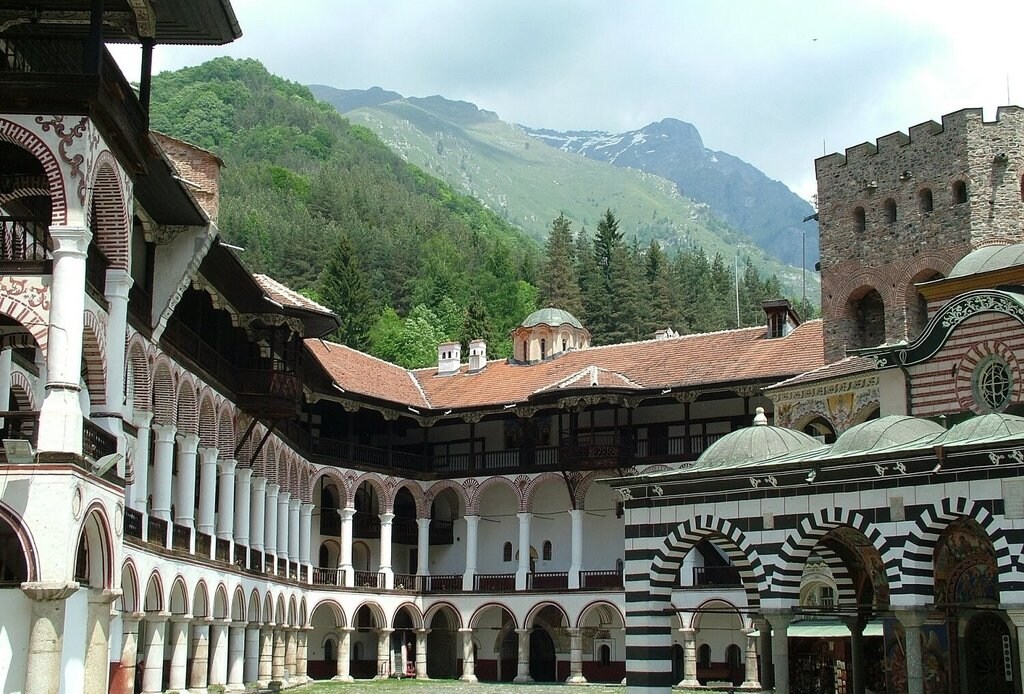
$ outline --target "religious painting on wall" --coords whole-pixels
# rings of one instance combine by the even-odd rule
[[[926,624],[921,627],[921,638],[923,685],[925,694],[950,694],[949,649],[949,644],[945,624]],[[896,619],[885,619],[883,625],[883,629],[887,677],[886,682],[886,694],[907,694],[906,640],[903,625]]]

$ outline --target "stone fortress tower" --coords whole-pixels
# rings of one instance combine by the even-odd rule
[[[879,138],[875,144],[865,143],[816,160],[821,248],[822,311],[826,361],[840,360],[848,350],[915,339],[927,321],[927,308],[915,284],[945,277],[960,258],[980,246],[1020,242],[1024,217],[1024,108],[999,107],[995,121],[985,122],[982,109],[966,109],[943,116],[941,124],[931,121]]]

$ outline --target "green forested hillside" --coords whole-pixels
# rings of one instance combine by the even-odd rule
[[[153,78],[151,127],[212,150],[225,160],[219,228],[227,240],[246,249],[240,256],[255,271],[264,272],[325,303],[342,317],[340,341],[409,367],[434,362],[438,341],[487,337],[491,355],[508,355],[508,331],[540,304],[561,299],[552,288],[552,264],[536,241],[480,204],[392,153],[369,129],[349,123],[331,107],[315,100],[307,88],[272,75],[257,61],[223,58]],[[580,318],[589,323],[597,343],[642,337],[650,327],[671,319],[676,330],[733,327],[736,311],[707,309],[731,305],[732,258],[708,258],[693,249],[669,259],[625,236],[610,244],[577,231],[570,257],[572,279],[581,289]],[[761,322],[757,307],[764,293],[778,293],[778,283],[760,279],[750,266],[741,278],[742,322]],[[693,263],[719,270],[714,282],[698,282],[694,293],[667,292],[663,285],[694,285],[686,273]],[[603,280],[595,281],[590,264],[603,262]],[[623,228],[635,228],[637,220],[623,219]],[[668,313],[654,313],[653,306],[668,306]],[[623,295],[609,303],[608,290]],[[696,312],[681,302],[705,306]],[[654,301],[657,291],[670,298]],[[619,313],[603,314],[610,305]],[[660,257],[651,269],[651,255]]]

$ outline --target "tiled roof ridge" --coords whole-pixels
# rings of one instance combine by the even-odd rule
[[[305,296],[270,276],[263,273],[254,273],[253,276],[261,286],[265,282],[269,284],[274,290],[279,292],[286,296],[297,305],[308,310],[315,310],[326,314],[335,315],[332,310]]]
[[[414,386],[419,393],[427,407],[434,408],[429,398],[416,377],[410,370],[405,370],[408,377],[412,382]]]
[[[586,376],[592,370],[612,375],[638,389],[643,387],[620,372],[595,365],[591,364],[577,371],[572,374],[552,383],[543,386],[533,391],[533,395],[566,386]]]
[[[813,382],[813,375],[834,368],[839,365],[848,362],[861,359],[870,361],[869,358],[856,355],[849,355],[837,361],[827,363],[819,367],[790,377],[784,380],[768,386],[765,390],[769,390],[783,387],[795,381],[808,379]],[[854,371],[837,374],[831,378],[841,378],[858,372]],[[870,367],[870,363],[865,363],[865,367]],[[867,368],[863,370],[870,370]]]

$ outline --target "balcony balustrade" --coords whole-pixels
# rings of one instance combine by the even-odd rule
[[[561,590],[568,589],[568,572],[532,572],[527,575],[527,589],[534,590]]]
[[[209,534],[196,531],[196,554],[205,558],[209,558],[213,549],[213,538]]]
[[[215,559],[222,562],[226,563],[230,562],[231,541],[221,538],[216,538]]]
[[[163,519],[157,518],[153,516],[148,516],[147,521],[147,536],[148,542],[162,547],[166,547],[168,522]]]
[[[49,221],[45,219],[24,217],[0,216],[0,268],[6,274],[47,274],[52,272],[52,258],[51,251],[52,243],[49,236]]]
[[[336,537],[340,537],[341,527],[341,521],[338,508],[320,508],[320,534],[324,536]]]
[[[450,545],[454,543],[454,521],[446,520],[432,519],[429,528],[429,545]]]
[[[338,586],[342,585],[342,572],[336,568],[329,568],[313,567],[312,581],[313,585],[322,586]]]
[[[376,515],[358,511],[353,515],[353,537],[363,539],[372,539],[380,537],[380,518]]]
[[[622,573],[618,570],[588,570],[579,572],[581,589],[608,589],[623,590],[623,580]]]
[[[125,536],[135,538],[141,540],[143,536],[143,515],[140,511],[126,506],[124,513],[124,532]]]
[[[394,573],[394,590],[414,592],[422,592],[422,577],[414,574]]]
[[[510,592],[515,590],[515,574],[476,574],[474,577],[474,589],[478,592]]]
[[[355,586],[361,588],[383,589],[385,585],[385,576],[383,573],[367,571],[355,571],[354,576]]]
[[[461,592],[463,584],[463,576],[460,574],[451,574],[447,575],[435,575],[420,577],[424,580],[421,581],[422,592],[427,593],[442,593]]]
[[[410,545],[417,545],[418,541],[418,525],[416,519],[397,517],[392,520],[392,541],[395,544]]]
[[[172,548],[180,551],[189,552],[191,549],[191,537],[192,529],[178,524],[172,524]]]

